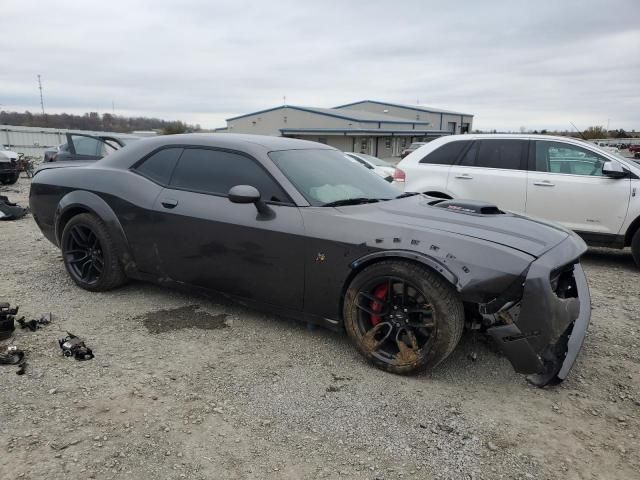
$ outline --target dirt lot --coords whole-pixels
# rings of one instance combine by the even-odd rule
[[[43,238],[30,216],[15,222],[0,222],[0,297],[20,306],[21,313],[30,317],[52,311],[54,323],[36,332],[17,331],[14,342],[28,353],[28,374],[18,377],[15,366],[0,366],[0,478],[92,478],[169,479],[298,478],[571,479],[640,479],[640,270],[633,266],[629,252],[591,251],[584,260],[593,295],[593,317],[585,347],[567,382],[547,390],[534,389],[480,339],[467,334],[453,355],[433,373],[414,377],[394,376],[367,366],[344,336],[247,309],[227,301],[179,293],[153,285],[134,283],[111,293],[93,294],[76,288],[66,274],[58,250]],[[63,358],[56,342],[67,330],[85,338],[97,357],[83,363]],[[0,190],[16,201],[27,203],[28,181],[22,178],[17,186]]]

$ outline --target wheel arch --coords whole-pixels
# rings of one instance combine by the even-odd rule
[[[640,228],[640,216],[638,216],[632,221],[630,225],[627,229],[624,240],[624,246],[630,246],[634,235]]]
[[[387,250],[368,254],[352,262],[349,266],[351,270],[347,276],[342,287],[340,299],[340,317],[342,318],[346,293],[349,286],[355,277],[367,268],[382,261],[389,260],[399,260],[419,264],[431,270],[449,282],[455,289],[459,291],[459,284],[458,277],[439,261],[427,255],[415,252],[400,250]]]
[[[126,272],[136,268],[126,235],[118,218],[106,201],[94,193],[82,190],[77,190],[68,193],[61,199],[56,209],[54,216],[55,238],[61,248],[61,243],[62,233],[67,222],[77,215],[84,213],[89,213],[94,215],[104,222],[114,243],[119,258]]]

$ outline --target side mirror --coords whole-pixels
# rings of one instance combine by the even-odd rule
[[[247,185],[238,185],[233,187],[229,190],[228,195],[229,200],[233,203],[246,204],[251,203],[255,203],[259,201],[261,197],[259,191],[255,187]]]
[[[228,198],[231,203],[246,204],[253,203],[260,214],[269,214],[271,211],[267,204],[262,201],[260,193],[255,187],[247,185],[238,185],[231,188],[228,193]]]
[[[608,161],[603,164],[602,171],[603,175],[612,178],[624,178],[628,176],[628,174],[618,162]]]

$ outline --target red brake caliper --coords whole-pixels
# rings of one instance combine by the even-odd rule
[[[388,291],[388,284],[386,283],[378,286],[374,289],[373,294],[377,299],[383,300],[387,297]],[[383,309],[385,303],[373,301],[370,309],[374,312],[381,312]],[[371,322],[374,326],[378,324],[382,321],[382,316],[378,315],[371,315]]]

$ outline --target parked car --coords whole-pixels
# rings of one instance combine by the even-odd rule
[[[393,165],[378,158],[370,155],[360,153],[348,152],[344,152],[347,157],[359,163],[368,169],[369,169],[389,182],[393,181],[395,169]]]
[[[587,247],[580,238],[564,228],[509,213],[482,202],[451,202],[416,194],[400,194],[392,185],[346,158],[342,152],[319,143],[287,138],[228,134],[220,135],[176,135],[143,139],[96,162],[49,163],[36,172],[30,191],[30,204],[35,221],[47,238],[61,249],[66,270],[77,285],[92,292],[117,288],[131,278],[218,291],[264,309],[347,332],[359,351],[376,366],[395,373],[408,373],[437,365],[453,351],[466,323],[492,336],[518,372],[530,374],[529,380],[540,387],[566,378],[580,348],[590,317],[589,292],[579,259]]]
[[[52,148],[45,151],[44,162],[72,161],[81,160],[86,161],[97,160],[139,139],[140,137],[130,135],[112,136],[93,135],[73,133],[66,133],[67,142],[57,147],[55,151]]]
[[[399,163],[395,181],[404,184],[405,191],[420,192],[448,199],[470,198],[494,203],[501,208],[557,222],[581,235],[589,245],[617,248],[631,246],[634,259],[640,266],[640,170],[637,163],[593,144],[570,138],[541,135],[466,135],[441,137],[418,150]]]
[[[20,171],[18,161],[18,153],[13,151],[0,149],[0,184],[14,184],[18,180]]]
[[[640,159],[640,144],[631,144],[633,145],[629,145],[628,150],[629,148],[629,152],[634,154],[634,158]]]
[[[427,144],[429,142],[414,142],[410,144],[410,146],[406,149],[405,149],[401,152],[400,157],[402,159],[419,148]]]

